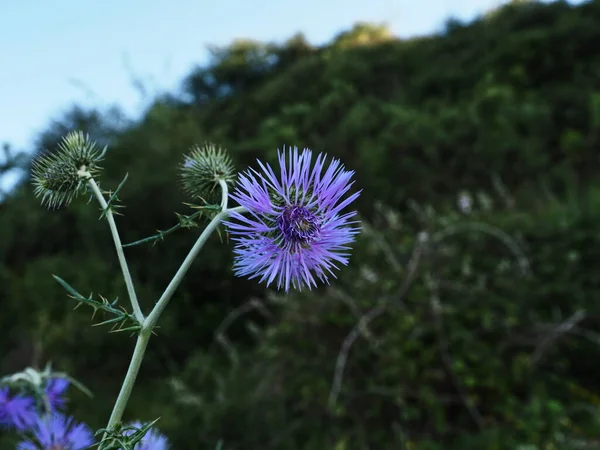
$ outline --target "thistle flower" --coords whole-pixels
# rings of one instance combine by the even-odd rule
[[[339,264],[347,265],[349,245],[359,231],[355,221],[349,221],[357,212],[340,213],[359,196],[360,191],[342,200],[353,184],[350,180],[354,172],[346,170],[339,160],[333,158],[323,174],[327,156],[320,153],[312,167],[312,152],[306,148],[299,155],[298,148],[289,149],[287,162],[285,151],[278,152],[281,177],[277,177],[269,165],[258,162],[263,173],[251,169],[240,175],[238,185],[230,196],[249,211],[247,216],[231,211],[231,220],[225,222],[235,244],[234,272],[239,276],[259,277],[268,286],[275,281],[278,289],[298,288],[316,286],[315,277],[324,282],[328,282],[328,275],[334,276]]]
[[[88,178],[96,176],[101,171],[97,164],[102,159],[104,152],[97,149],[96,144],[81,132],[70,132],[59,145],[57,151],[40,156],[32,164],[32,179],[35,195],[41,198],[42,204],[52,209],[68,204],[84,190]]]
[[[58,414],[50,414],[38,418],[31,430],[31,437],[24,440],[17,445],[16,450],[81,450],[89,448],[94,442],[92,432],[86,424],[74,422],[73,418]]]
[[[203,147],[193,146],[190,154],[185,156],[184,163],[180,166],[181,174],[181,182],[184,189],[193,197],[200,198],[208,204],[219,204],[221,196],[220,185],[219,181],[223,181],[231,185],[235,179],[235,170],[231,159],[223,149],[217,148],[211,143],[207,143]]]
[[[155,428],[151,428],[144,436],[140,442],[135,445],[134,450],[167,450],[169,449],[167,438],[159,432]],[[142,428],[143,424],[139,421],[135,421],[128,426],[138,429]],[[135,430],[129,430],[124,432],[125,435],[131,435]]]
[[[61,409],[65,406],[65,401],[64,394],[69,386],[70,383],[68,379],[58,377],[60,378],[51,378],[47,383],[44,390],[46,396],[48,401],[48,405],[50,408],[50,412],[54,412]]]
[[[37,416],[35,408],[35,403],[32,398],[19,395],[11,396],[8,388],[0,388],[0,427],[15,428],[20,431],[27,429],[35,423]]]

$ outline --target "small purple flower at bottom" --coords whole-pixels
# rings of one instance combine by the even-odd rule
[[[66,402],[64,396],[65,392],[69,386],[69,380],[62,378],[51,378],[47,383],[45,389],[45,393],[47,397],[50,408],[50,412],[55,412],[60,409],[64,407]]]
[[[168,450],[169,448],[167,438],[156,430],[155,428],[151,428],[145,435],[140,442],[135,445],[134,450]],[[128,426],[133,427],[139,429],[145,425],[138,421],[135,421]],[[136,431],[132,430],[124,433],[126,435],[132,434]]]
[[[0,388],[0,427],[15,428],[21,432],[34,424],[37,418],[34,399],[19,395],[11,396],[8,388]]]
[[[258,162],[262,172],[251,169],[239,176],[236,188],[230,197],[246,209],[247,215],[232,211],[231,220],[224,222],[235,243],[234,273],[239,276],[259,277],[268,286],[275,281],[278,289],[290,290],[290,286],[300,289],[304,286],[316,286],[315,278],[326,283],[340,265],[347,265],[350,246],[360,229],[355,221],[350,220],[357,212],[342,213],[343,209],[356,200],[360,191],[342,199],[354,183],[351,179],[354,172],[346,170],[339,160],[333,159],[326,168],[326,155],[320,154],[312,164],[312,152],[306,148],[300,154],[296,148],[289,150],[286,162],[286,152],[279,152],[280,177],[276,176],[270,165]]]
[[[21,442],[17,445],[16,450],[83,450],[88,448],[94,444],[93,434],[87,425],[75,422],[72,417],[67,417],[61,414],[49,414],[38,418],[31,430],[31,437]]]

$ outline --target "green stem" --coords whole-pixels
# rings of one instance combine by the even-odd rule
[[[226,217],[231,212],[227,209],[228,199],[228,192],[227,185],[224,181],[220,181],[222,192],[222,211],[216,215],[204,230],[190,251],[177,272],[156,304],[144,323],[144,329],[149,328],[151,331],[160,316],[166,307],[172,296],[180,284],[183,278],[205,243],[212,233],[217,227],[222,219]]]
[[[194,260],[209,237],[221,221],[233,211],[242,213],[247,210],[242,207],[227,209],[227,187],[225,183],[222,183],[222,211],[216,215],[204,230],[188,254],[181,266],[152,310],[143,323],[126,376],[110,417],[107,429],[112,429],[116,424],[120,422],[127,404],[138,374],[150,336],[155,325]]]
[[[107,429],[112,429],[116,424],[120,422],[134,386],[151,334],[152,333],[147,330],[142,329],[139,334],[136,343],[130,364],[110,417],[108,422]]]
[[[158,230],[158,234],[145,238],[138,240],[134,242],[122,245],[125,248],[134,246],[148,242],[155,241],[163,238],[167,235],[173,232],[182,227],[181,223],[179,223],[166,230],[162,231],[163,230]],[[192,220],[198,217],[205,212],[201,210],[196,212],[189,216],[186,217],[191,220]]]
[[[223,180],[219,180],[219,183],[221,187],[222,191],[222,195],[221,212],[227,212],[228,202],[228,188],[227,183]]]
[[[122,270],[124,279],[132,306],[134,314],[139,323],[143,325],[144,316],[140,308],[135,290],[124,253],[123,248],[117,228],[114,218],[114,216],[97,184],[93,178],[89,178],[88,183],[98,200],[101,206],[104,211],[109,224],[120,265]]]
[[[166,307],[168,303],[195,259],[207,240],[223,218],[227,216],[229,212],[225,211],[218,214],[207,226],[186,257],[181,266],[147,318],[144,323],[144,328],[152,329],[155,325],[158,319]]]

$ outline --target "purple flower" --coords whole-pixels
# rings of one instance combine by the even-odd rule
[[[338,264],[347,265],[349,245],[359,231],[355,221],[349,221],[357,212],[340,213],[359,196],[360,191],[342,200],[353,184],[350,180],[354,172],[346,170],[339,160],[333,159],[324,172],[326,155],[320,154],[311,168],[312,152],[305,148],[301,154],[295,149],[289,149],[287,162],[284,151],[278,152],[281,177],[277,177],[269,165],[259,162],[262,174],[253,169],[239,175],[239,184],[230,196],[249,211],[247,216],[231,211],[231,218],[235,220],[225,222],[235,244],[234,272],[239,276],[259,277],[268,286],[275,281],[279,289],[284,288],[287,292],[291,285],[295,288],[316,286],[315,277],[326,283],[329,275],[335,276],[333,270],[338,268]]]
[[[93,435],[90,429],[85,424],[76,422],[70,417],[55,413],[39,417],[32,428],[32,437],[21,442],[17,445],[16,450],[83,450],[88,448],[94,444]]]
[[[168,442],[166,437],[158,432],[155,428],[151,428],[144,436],[140,442],[135,445],[134,450],[168,450]],[[139,429],[143,427],[143,423],[137,421],[130,424],[129,426]],[[127,435],[133,434],[136,430],[129,430],[123,433]]]
[[[4,427],[15,428],[20,431],[27,429],[35,423],[37,416],[34,399],[19,395],[11,396],[8,388],[0,388],[0,426]]]
[[[65,401],[64,394],[70,383],[68,379],[62,378],[52,378],[47,382],[45,389],[45,393],[47,397],[50,408],[50,412],[54,412],[61,409],[65,406]]]

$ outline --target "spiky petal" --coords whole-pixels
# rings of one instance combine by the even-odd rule
[[[21,431],[27,429],[35,422],[37,415],[35,407],[35,402],[32,398],[20,395],[11,395],[9,389],[5,387],[0,389],[0,427],[13,428]]]
[[[339,160],[333,158],[326,169],[327,156],[320,153],[312,165],[312,150],[306,149],[299,153],[297,147],[287,151],[287,161],[285,150],[278,152],[281,177],[277,176],[270,166],[259,161],[261,172],[251,169],[240,175],[238,184],[230,197],[248,210],[247,216],[233,211],[230,220],[225,222],[235,244],[234,270],[237,275],[258,278],[268,286],[275,281],[277,288],[287,291],[292,287],[300,289],[304,286],[316,286],[315,278],[328,283],[328,275],[335,276],[334,270],[348,263],[350,246],[360,229],[355,221],[351,221],[357,212],[341,212],[360,196],[360,191],[342,199],[354,183],[351,179],[354,172],[346,170]]]
[[[64,395],[70,383],[68,379],[60,377],[56,377],[48,380],[44,390],[46,396],[48,401],[48,405],[50,408],[50,412],[54,412],[64,408],[66,400]]]
[[[72,418],[59,414],[50,414],[38,418],[31,431],[31,435],[17,445],[16,450],[83,450],[89,448],[94,442],[92,432],[85,424],[75,422]]]

